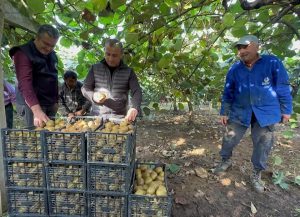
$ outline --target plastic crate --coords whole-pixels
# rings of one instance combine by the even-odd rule
[[[64,132],[67,126],[68,125],[72,126],[73,130],[76,130],[73,132],[85,132],[89,131],[92,132],[96,130],[100,127],[102,126],[103,122],[102,118],[95,116],[75,116],[70,119],[68,118],[63,118],[61,119],[65,119],[66,124],[64,129],[62,129],[62,132]],[[76,124],[76,128],[75,126]],[[72,132],[71,130],[70,132]]]
[[[135,134],[116,134],[112,133],[92,132],[87,132],[87,152],[88,154],[87,159],[88,163],[110,163],[128,165],[131,163],[134,158],[135,146]]]
[[[48,191],[49,211],[49,216],[52,217],[86,217],[87,215],[87,202],[86,193],[83,191],[70,191],[54,190],[50,190]]]
[[[5,160],[4,163],[5,163],[6,175],[6,186],[9,187],[14,187],[35,188],[46,188],[45,174],[44,163],[42,162],[27,162],[21,161],[23,162],[15,161],[9,161]]]
[[[166,196],[146,195],[137,195],[133,194],[133,189],[136,183],[135,184],[135,179],[134,177],[133,185],[131,189],[131,193],[132,192],[129,196],[129,203],[128,216],[131,217],[141,217],[139,216],[148,217],[170,217],[171,215],[172,202],[172,198],[169,194],[169,192]],[[157,163],[143,163],[137,162],[135,166],[135,170],[137,168],[141,165],[147,165],[150,169],[154,169],[156,167],[162,167],[164,172],[165,172],[165,164]],[[164,174],[164,180],[165,186],[168,193],[167,183],[165,173]],[[134,175],[135,177],[135,173],[134,171]]]
[[[104,194],[88,193],[88,204],[89,208],[88,215],[90,217],[127,217],[128,203],[128,194]]]
[[[13,189],[9,188],[8,190],[7,188],[8,202],[8,213],[10,217],[44,217],[48,216],[47,197],[47,191],[44,189],[36,190],[30,189],[24,190],[26,189]]]
[[[107,164],[88,164],[87,166],[88,188],[89,191],[104,192],[111,192],[128,193],[129,191],[132,178],[133,169],[133,165],[128,166]]]
[[[49,189],[66,189],[81,190],[85,190],[86,188],[86,173],[84,164],[49,164],[49,165],[46,169],[46,174]]]
[[[9,159],[16,160],[14,159],[21,160],[44,160],[44,156],[43,133],[42,131],[36,131],[25,129],[2,129],[1,131],[3,147],[3,152],[4,158]]]
[[[54,132],[45,132],[46,154],[46,159],[48,162],[55,163],[84,163],[86,158],[85,134],[83,133],[74,133]]]

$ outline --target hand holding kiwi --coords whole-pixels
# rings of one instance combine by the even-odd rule
[[[107,99],[107,95],[105,93],[101,92],[95,92],[93,95],[93,101],[96,103],[102,103]]]

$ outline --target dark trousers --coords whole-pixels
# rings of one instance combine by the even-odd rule
[[[5,106],[6,120],[6,122],[7,128],[11,128],[9,129],[13,128],[13,107],[12,103],[9,103],[9,104]]]
[[[272,125],[264,127],[260,127],[260,126],[256,119],[253,113],[251,124],[251,134],[253,145],[253,149],[251,161],[255,170],[265,170],[267,166],[267,161],[269,154],[274,142],[274,133],[275,127]],[[232,155],[232,152],[235,146],[239,144],[239,143],[246,131],[248,127],[235,123],[229,121],[223,140],[222,148],[220,154],[223,160],[229,159]]]

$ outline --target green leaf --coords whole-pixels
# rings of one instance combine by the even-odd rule
[[[184,110],[184,106],[183,103],[178,103],[178,107],[180,110]]]
[[[233,26],[233,28],[231,30],[232,35],[238,38],[239,38],[247,34],[247,31],[245,26],[241,26],[241,27],[239,26],[235,27],[237,26]]]
[[[174,46],[174,50],[178,51],[181,50],[182,44],[182,40],[181,39],[177,39],[175,42],[173,48]]]
[[[168,15],[170,13],[170,9],[167,4],[163,3],[161,3],[159,7],[160,12],[164,15]]]
[[[121,6],[122,5],[126,3],[126,0],[109,0],[110,2],[111,7],[114,11],[115,10]]]
[[[292,139],[294,137],[294,133],[291,131],[285,131],[282,133],[284,138],[287,139]]]
[[[77,65],[76,67],[76,71],[78,74],[82,74],[84,71],[84,66],[82,65]]]
[[[106,9],[108,1],[109,0],[92,0],[93,5],[94,9],[94,10],[99,12],[100,11],[104,11],[102,10]]]
[[[192,82],[187,81],[183,81],[180,85],[181,88],[186,89],[190,89],[194,86],[190,83]]]
[[[223,23],[225,27],[233,26],[234,22],[235,22],[235,18],[233,14],[229,13],[226,13],[224,17],[223,18]]]
[[[146,116],[149,116],[151,112],[151,110],[147,107],[143,107],[143,111]]]
[[[289,187],[289,186],[286,182],[283,182],[279,183],[279,186],[283,189],[287,190]]]
[[[139,35],[138,33],[127,33],[125,37],[125,39],[128,44],[135,43],[138,41]]]
[[[229,10],[231,11],[229,12],[236,13],[240,13],[244,11],[241,6],[240,3],[241,2],[238,2],[234,4],[235,5],[230,6]]]
[[[60,40],[60,44],[65,47],[69,48],[73,43],[72,41],[65,37],[62,37]]]
[[[152,107],[156,110],[159,110],[159,104],[157,103],[153,103]]]
[[[35,13],[41,13],[45,10],[45,6],[44,1],[38,0],[27,0],[27,4],[30,9]]]
[[[157,65],[159,66],[157,67],[163,68],[167,68],[170,64],[170,63],[172,60],[172,56],[171,54],[167,54],[163,56],[159,61]]]
[[[291,123],[290,127],[292,128],[290,129],[294,129],[298,127],[297,123]]]
[[[167,164],[167,170],[168,170],[173,174],[174,174],[180,171],[180,169],[181,169],[179,165],[175,164]]]
[[[283,162],[281,157],[277,156],[274,156],[273,161],[274,165],[278,165],[277,166],[282,164],[282,162]]]
[[[280,171],[281,172],[277,172],[273,173],[273,182],[274,184],[278,184],[284,181],[285,177],[284,173]]]

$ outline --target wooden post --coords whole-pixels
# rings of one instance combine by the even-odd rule
[[[0,216],[4,216],[2,215],[7,209],[7,200],[5,186],[3,157],[2,142],[2,137],[0,140],[0,192]],[[3,72],[3,68],[1,62],[2,62],[1,57],[1,48],[0,51],[0,121],[1,119],[0,125],[0,129],[6,127],[6,121],[5,110],[3,90],[3,77],[4,79]],[[4,1],[0,0],[0,43],[2,40],[3,31],[4,25],[4,13],[3,8]]]

